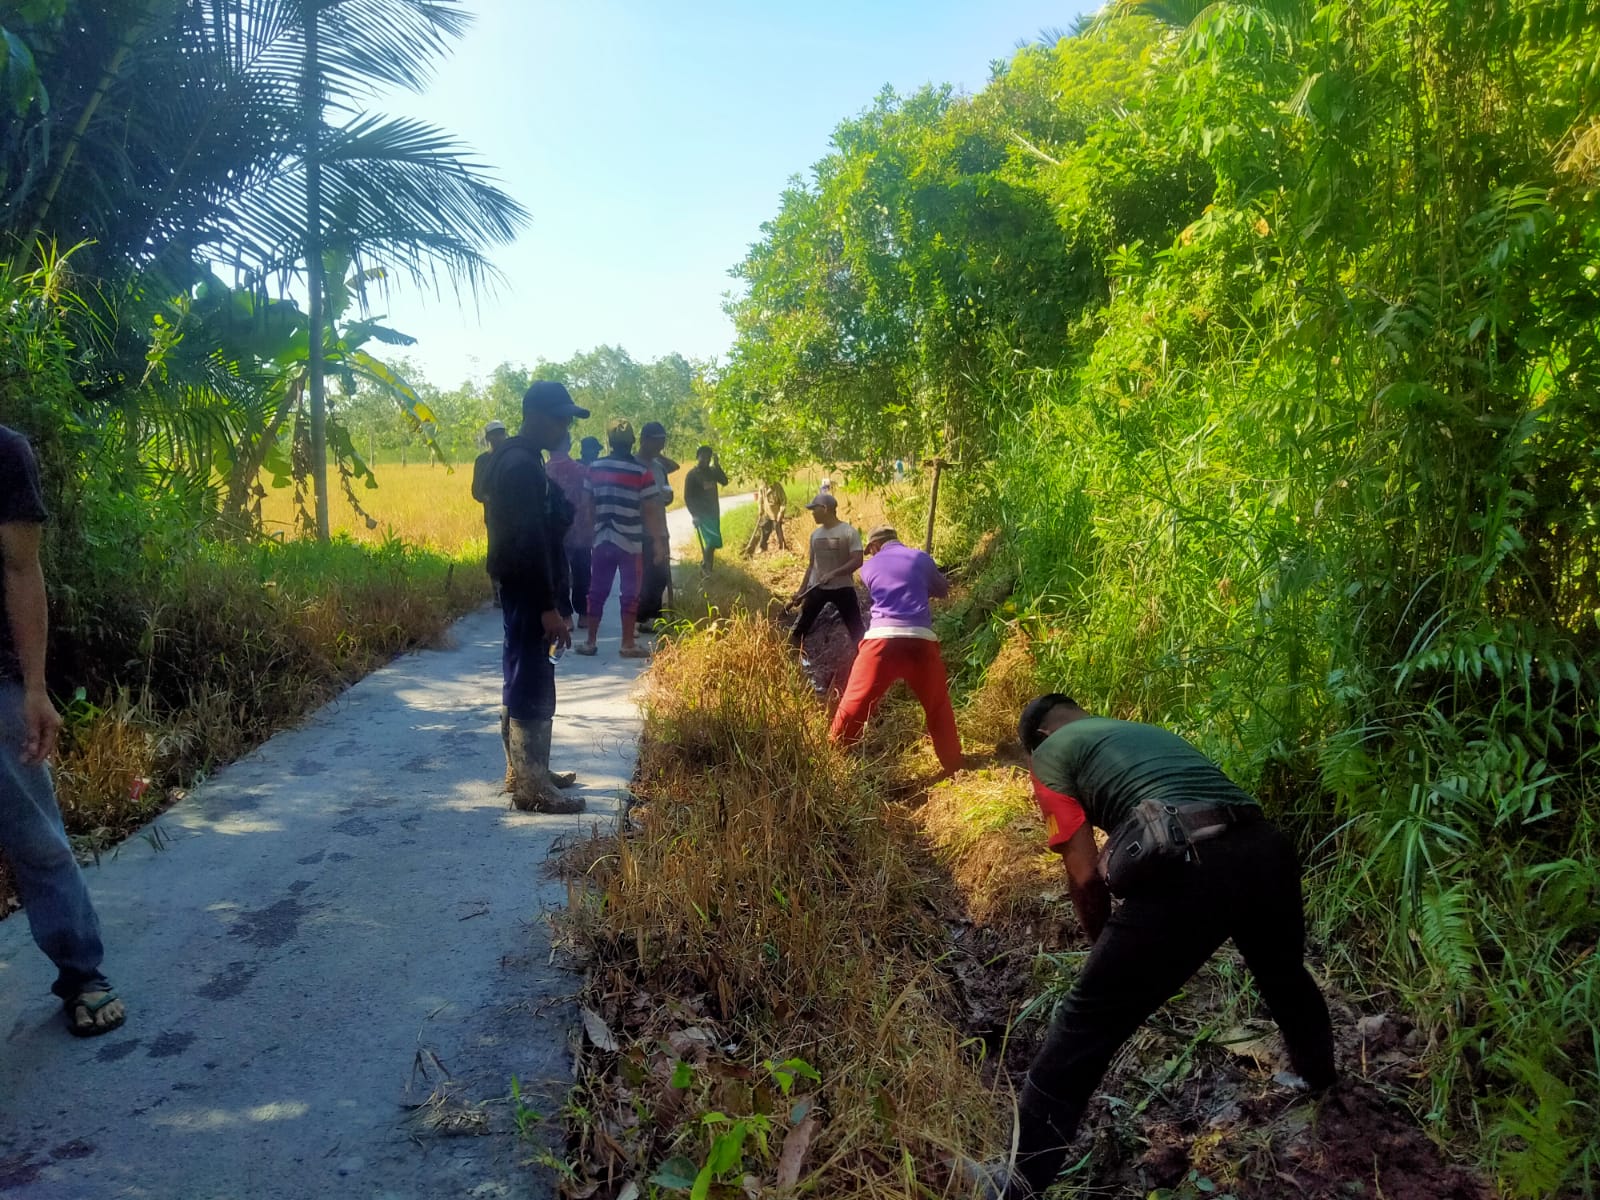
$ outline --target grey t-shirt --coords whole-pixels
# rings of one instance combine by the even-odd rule
[[[828,573],[842,567],[855,554],[863,551],[863,544],[858,530],[848,522],[840,521],[831,527],[817,526],[811,533],[811,545],[814,557],[813,569],[806,582],[814,583]],[[852,579],[840,578],[823,585],[828,588],[842,588],[854,586]]]
[[[21,434],[0,425],[0,525],[15,523],[43,523],[47,516],[42,494],[37,464],[27,440]],[[0,680],[14,681],[20,678],[20,665],[16,656],[9,614],[6,610],[4,589],[0,587]]]

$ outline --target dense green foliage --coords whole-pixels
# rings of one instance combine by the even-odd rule
[[[223,516],[240,527],[260,468],[304,482],[310,466],[309,319],[289,293],[305,289],[309,219],[308,162],[314,158],[322,174],[316,255],[326,273],[327,329],[317,331],[331,379],[349,396],[362,384],[378,388],[412,424],[429,429],[432,415],[373,349],[410,342],[373,314],[391,285],[480,288],[496,279],[487,250],[512,237],[527,215],[449,135],[423,123],[367,111],[362,105],[384,87],[423,88],[435,62],[470,19],[460,0],[32,0],[0,9],[0,89],[12,103],[0,134],[0,257],[17,278],[44,264],[72,303],[60,309],[75,390],[26,427],[49,440],[52,425],[91,430],[77,467],[116,488],[183,491],[197,518]],[[366,469],[335,407],[326,442],[346,489],[365,478]],[[308,85],[308,30],[317,31],[316,85]]]
[[[469,15],[458,0],[26,0],[0,9],[0,423],[25,431],[38,449],[52,519],[45,548],[51,603],[50,684],[70,716],[59,775],[73,829],[127,828],[162,790],[262,739],[390,655],[430,638],[485,591],[482,572],[393,541],[374,548],[259,544],[251,516],[262,474],[304,489],[310,473],[307,402],[312,323],[288,293],[305,288],[310,157],[322,163],[321,245],[328,327],[318,332],[331,376],[347,394],[380,388],[395,422],[428,434],[434,418],[414,389],[373,351],[410,341],[370,311],[397,277],[413,286],[479,286],[493,278],[487,249],[513,235],[525,214],[446,133],[362,109],[380,88],[420,86]],[[349,493],[372,478],[336,412],[328,427],[329,456]],[[307,72],[307,31],[317,31],[317,70]]]
[[[941,454],[961,462],[955,497],[967,528],[1006,531],[999,569],[1019,578],[1015,619],[1036,633],[1047,673],[1096,707],[1188,731],[1261,792],[1309,851],[1327,957],[1346,981],[1410,1007],[1432,1040],[1422,1108],[1444,1127],[1479,1140],[1487,1165],[1517,1196],[1600,1189],[1600,824],[1600,450],[1600,8],[1590,0],[1271,0],[1210,3],[1124,3],[1072,37],[1020,51],[978,96],[886,96],[838,130],[832,153],[790,191],[739,271],[747,290],[731,307],[739,338],[717,394],[717,418],[751,458],[850,461],[871,472],[895,457]],[[1004,629],[975,632],[968,650],[980,667]]]

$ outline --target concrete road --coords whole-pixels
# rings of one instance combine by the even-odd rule
[[[95,1040],[70,1038],[48,989],[53,969],[32,944],[22,917],[0,923],[0,1195],[9,1200],[230,1200],[551,1198],[553,1174],[533,1164],[541,1137],[519,1138],[509,1087],[516,1076],[527,1109],[554,1115],[569,1083],[575,978],[553,964],[546,914],[564,903],[565,889],[546,872],[550,855],[594,827],[610,828],[632,768],[639,719],[630,697],[640,664],[618,659],[614,602],[598,657],[562,659],[555,765],[580,772],[589,811],[574,818],[515,813],[499,792],[504,767],[498,731],[500,620],[497,610],[479,611],[454,626],[450,648],[408,655],[368,677],[308,720],[217,775],[88,874],[108,944],[107,970],[130,1005],[126,1028]],[[674,541],[688,537],[687,514],[673,513]],[[549,1145],[560,1139],[559,1119],[543,1125]]]

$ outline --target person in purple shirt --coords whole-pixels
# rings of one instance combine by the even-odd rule
[[[860,571],[872,597],[871,624],[866,631],[830,731],[830,741],[847,746],[855,742],[885,694],[898,679],[906,682],[925,710],[927,728],[942,767],[950,774],[962,767],[963,755],[949,695],[947,675],[931,620],[931,597],[946,597],[950,586],[929,555],[901,543],[895,530],[882,525],[870,531],[865,550],[868,559]]]

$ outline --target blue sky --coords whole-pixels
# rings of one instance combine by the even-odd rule
[[[421,339],[406,352],[433,384],[448,388],[503,361],[559,359],[601,343],[620,344],[642,360],[677,350],[694,358],[722,355],[732,338],[721,300],[734,283],[727,274],[775,211],[782,187],[824,155],[834,126],[867,106],[885,83],[905,92],[932,81],[976,92],[989,77],[989,64],[1044,28],[1065,27],[1092,3],[1031,0],[789,0],[783,3],[634,0],[476,0],[476,22],[424,94],[387,96],[375,107],[425,118],[463,139],[532,213],[532,223],[515,244],[494,252],[507,284],[480,304],[398,290],[386,307],[394,326]]]

